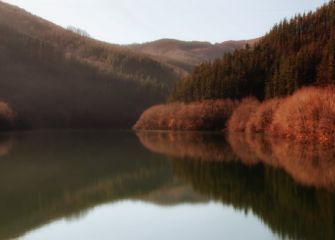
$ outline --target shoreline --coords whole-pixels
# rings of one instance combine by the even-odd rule
[[[177,102],[154,106],[145,111],[134,126],[132,130],[154,130],[177,131],[219,131],[257,133],[264,133],[270,136],[293,140],[300,142],[316,142],[326,144],[331,143],[335,141],[335,87],[306,87],[296,91],[293,95],[283,98],[277,98],[271,99],[261,102],[254,98],[250,97],[244,99],[238,102],[230,99],[220,100],[207,100],[199,102],[181,103]]]

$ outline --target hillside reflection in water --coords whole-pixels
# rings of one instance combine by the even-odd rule
[[[276,233],[283,237],[287,237],[291,239],[335,239],[335,148],[318,144],[302,144],[281,140],[268,138],[263,135],[230,134],[228,137],[223,134],[170,132],[138,132],[137,134],[142,144],[152,151],[170,156],[174,173],[181,179],[191,184],[195,190],[203,195],[246,211],[250,210],[259,217]]]
[[[65,229],[75,229],[75,223],[85,233],[83,222],[92,221],[98,226],[108,223],[123,224],[124,228],[132,223],[143,229],[148,228],[153,231],[152,239],[156,239],[167,230],[162,224],[173,224],[176,219],[183,220],[170,228],[181,226],[184,234],[203,229],[222,238],[220,229],[229,221],[224,220],[227,216],[211,214],[220,210],[229,213],[231,218],[239,219],[236,234],[231,236],[239,239],[250,232],[240,230],[252,228],[256,231],[262,231],[259,236],[265,236],[267,228],[272,231],[272,238],[309,239],[335,239],[335,178],[334,149],[320,145],[299,145],[288,142],[270,139],[260,135],[251,136],[237,135],[226,136],[220,133],[137,132],[137,137],[131,132],[63,131],[2,134],[0,138],[0,213],[0,239],[27,238],[33,234],[51,234],[53,228],[60,232]],[[159,219],[150,222],[153,226],[144,226],[144,217],[150,218],[150,212]],[[129,220],[124,222],[115,218],[116,210]],[[132,209],[138,211],[145,210],[149,214],[138,217]],[[201,216],[206,216],[209,224],[201,222]],[[112,232],[105,239],[118,238]],[[96,206],[106,206],[100,213]],[[62,235],[55,236],[45,235],[52,240]],[[72,220],[59,223],[63,218]],[[195,216],[199,217],[198,222],[194,221]],[[169,216],[170,222],[163,217]]]

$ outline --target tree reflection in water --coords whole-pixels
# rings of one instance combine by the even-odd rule
[[[272,230],[282,236],[292,239],[335,239],[335,196],[334,192],[335,172],[335,149],[321,145],[300,144],[268,138],[263,135],[246,136],[242,134],[228,135],[229,147],[223,135],[219,136],[207,134],[195,133],[187,133],[185,140],[182,133],[162,132],[158,133],[150,132],[143,133],[139,131],[138,136],[143,144],[150,150],[171,156],[174,173],[183,180],[192,184],[195,190],[218,201],[246,211],[251,210],[270,226]]]
[[[215,134],[211,133],[184,132],[162,131],[139,131],[137,135],[141,143],[148,149],[153,152],[179,158],[187,157],[205,161],[211,160],[212,161],[234,161],[236,160],[230,147],[226,142],[225,136],[220,133]]]
[[[5,134],[0,135],[0,239],[10,239],[19,237],[26,232],[55,220],[66,217],[71,219],[82,216],[87,211],[100,204],[123,200],[139,200],[167,206],[185,203],[197,203],[215,200],[245,211],[251,211],[260,217],[276,234],[293,239],[335,239],[334,149],[319,145],[299,145],[288,142],[266,138],[261,135],[252,136],[215,134],[209,133],[137,132],[140,142],[132,132],[116,132],[82,131],[56,132],[40,132]]]

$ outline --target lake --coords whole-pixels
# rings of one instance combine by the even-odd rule
[[[142,239],[151,240],[156,239],[304,239],[335,239],[335,149],[321,145],[298,144],[277,139],[270,139],[262,135],[247,136],[238,134],[228,136],[222,133],[168,132],[94,131],[35,131],[18,133],[1,133],[0,138],[0,239],[48,240],[53,239]]]

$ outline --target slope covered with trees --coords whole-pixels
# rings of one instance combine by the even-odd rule
[[[6,102],[16,112],[17,120],[16,126],[20,128],[80,127],[130,127],[142,111],[147,107],[165,100],[169,89],[179,77],[175,69],[146,55],[133,52],[123,47],[100,42],[69,30],[64,29],[49,22],[28,13],[23,10],[0,1],[0,101]]]
[[[190,76],[177,83],[171,95],[171,101],[191,101],[207,99],[234,98],[242,98],[251,95],[255,96],[260,99],[290,95],[296,90],[306,85],[327,85],[335,82],[335,0],[328,3],[316,11],[301,15],[298,15],[290,20],[285,20],[273,27],[271,31],[267,34],[254,46],[250,46],[245,49],[241,49],[234,52],[212,62],[204,63],[197,67]]]
[[[4,3],[0,1],[0,21],[1,25],[8,26],[13,30],[48,43],[54,47],[61,50],[68,56],[74,57],[97,67],[105,72],[114,74],[125,79],[167,85],[172,84],[175,79],[175,72],[170,67],[143,54],[136,53],[124,47],[103,42],[90,38],[88,34],[82,34],[83,30],[77,29],[71,26],[65,29],[43,19],[33,15],[17,7]]]

